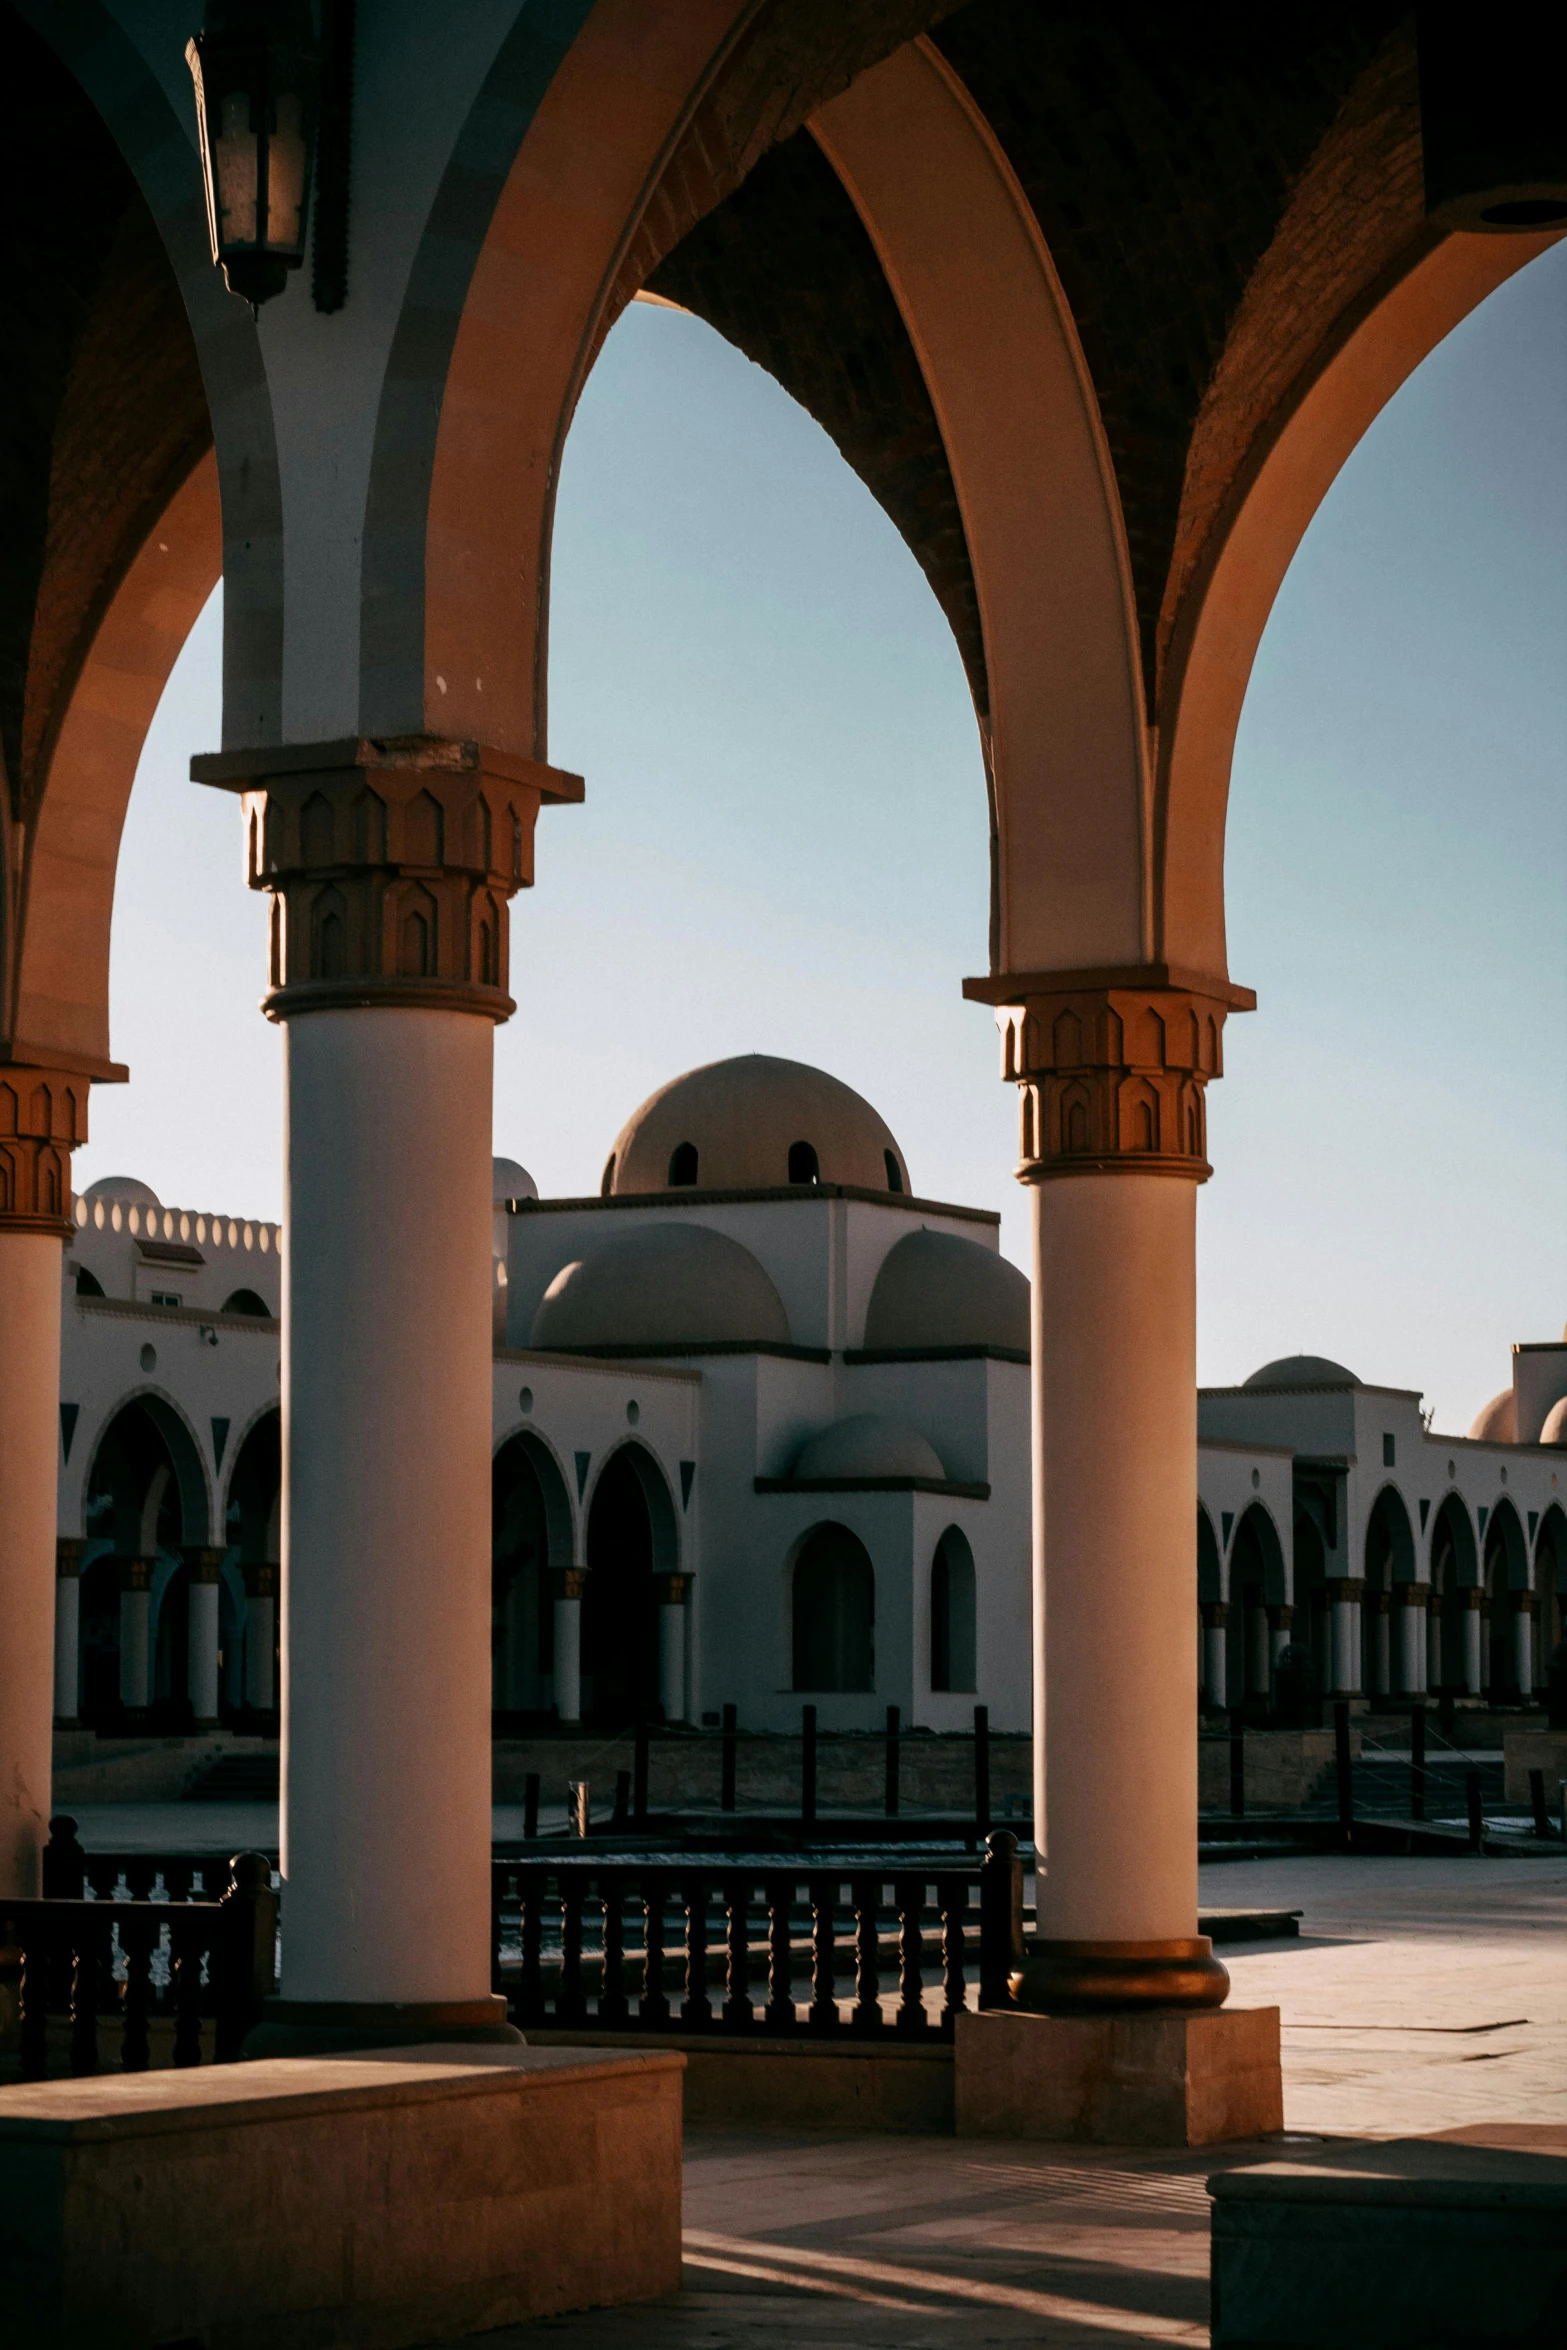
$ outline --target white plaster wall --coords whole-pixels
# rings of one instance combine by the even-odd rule
[[[1255,1503],[1261,1503],[1271,1517],[1284,1554],[1287,1600],[1294,1601],[1293,1518],[1293,1453],[1277,1447],[1198,1443],[1198,1492],[1200,1502],[1206,1507],[1220,1551],[1222,1596],[1228,1600],[1231,1547],[1242,1516]]]

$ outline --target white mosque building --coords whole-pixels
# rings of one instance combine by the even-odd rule
[[[615,1140],[597,1197],[545,1201],[514,1161],[495,1161],[494,1710],[498,1729],[519,1733],[551,1722],[714,1721],[729,1702],[749,1728],[794,1728],[807,1698],[827,1729],[874,1729],[894,1702],[909,1725],[963,1730],[982,1700],[997,1731],[1026,1731],[1030,1717],[1029,1290],[1000,1250],[997,1214],[919,1198],[899,1145],[871,1105],[827,1073],[751,1055],[687,1073],[645,1101]],[[277,1703],[280,1229],[163,1205],[143,1183],[111,1177],[77,1199],[63,1306],[56,1707],[62,1727],[268,1725]],[[1567,1581],[1567,1344],[1516,1347],[1513,1382],[1461,1439],[1428,1432],[1416,1393],[1370,1386],[1323,1359],[1293,1356],[1199,1399],[1198,1599],[1204,1704],[1264,1716],[1285,1645],[1309,1646],[1318,1692],[1377,1703],[1429,1693],[1525,1704],[1544,1678]]]

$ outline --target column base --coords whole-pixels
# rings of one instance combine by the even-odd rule
[[[1145,2009],[1214,2009],[1223,2006],[1231,1982],[1223,1964],[1213,1957],[1210,1937],[1201,1936],[1159,1941],[1077,1941],[1038,1939],[1026,1945],[1020,1968],[1009,1978],[1012,1995],[1022,2009],[1043,2014]]]
[[[1279,2009],[1137,2010],[1068,2016],[994,2010],[957,2016],[954,2051],[956,2134],[966,2136],[1174,2147],[1253,2139],[1283,2130]]]
[[[357,2050],[436,2043],[524,2045],[524,2037],[507,2019],[507,2002],[498,1994],[472,2000],[439,2002],[317,2002],[270,1998],[263,2002],[261,2019],[247,2034],[242,2051],[243,2058],[314,2057]]]

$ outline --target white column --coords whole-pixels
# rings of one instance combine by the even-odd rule
[[[1331,1602],[1332,1692],[1337,1695],[1348,1695],[1358,1691],[1358,1611],[1349,1597],[1335,1595]]]
[[[1203,1675],[1206,1707],[1213,1711],[1224,1711],[1228,1703],[1227,1676],[1228,1607],[1223,1603],[1207,1603],[1203,1609],[1205,1654]]]
[[[1247,1615],[1248,1693],[1265,1698],[1270,1695],[1272,1678],[1268,1615],[1265,1605],[1257,1603],[1249,1607]]]
[[[553,1685],[555,1714],[562,1723],[578,1723],[581,1718],[581,1596],[586,1577],[584,1569],[561,1570],[553,1606]]]
[[[80,1698],[80,1570],[86,1542],[80,1538],[62,1537],[57,1540],[54,1618],[54,1719],[57,1727],[73,1726],[78,1718]]]
[[[688,1578],[683,1575],[671,1575],[659,1578],[658,1613],[658,1683],[661,1708],[665,1722],[680,1722],[686,1719],[685,1679],[686,1665],[686,1598]]]
[[[1514,1595],[1513,1632],[1513,1658],[1516,1684],[1521,1702],[1528,1703],[1534,1688],[1533,1619],[1534,1593],[1518,1592]]]
[[[184,1551],[188,1578],[188,1657],[187,1690],[196,1727],[214,1726],[218,1718],[219,1570],[220,1550],[192,1546]]]
[[[1391,1692],[1392,1683],[1391,1664],[1391,1630],[1390,1597],[1385,1591],[1368,1595],[1366,1604],[1373,1610],[1371,1628],[1372,1694],[1385,1696]]]
[[[50,1809],[53,1720],[62,1248],[59,1233],[0,1226],[0,1894],[30,1899],[39,1893],[39,1863]]]
[[[153,1560],[143,1558],[124,1561],[121,1572],[119,1682],[120,1706],[130,1713],[140,1712],[150,1703],[150,1579]]]
[[[278,1704],[273,1675],[276,1644],[276,1565],[264,1563],[246,1568],[247,1602],[244,1660],[244,1700],[247,1708],[268,1713]]]
[[[478,1014],[407,1006],[292,1012],[285,995],[284,1455],[282,1864],[285,1880],[284,2002],[459,2004],[478,2020],[499,2013],[490,1996],[490,1477],[492,1021]]]
[[[1426,1652],[1427,1668],[1425,1687],[1426,1693],[1442,1688],[1443,1678],[1442,1635],[1445,1598],[1433,1592],[1427,1608]]]
[[[1191,1944],[1197,1929],[1195,1675],[1190,1629],[1196,1603],[1195,1182],[1128,1172],[1054,1175],[1033,1186],[1035,1826],[1042,1856],[1037,1915],[1041,1941]],[[1210,1644],[1208,1673],[1223,1672]],[[1044,2004],[1050,1959],[1036,1994]],[[1209,1704],[1223,1696],[1210,1677]]]
[[[1294,1609],[1285,1603],[1268,1608],[1270,1667],[1276,1673],[1279,1658],[1290,1642]]]
[[[1423,1610],[1404,1596],[1399,1609],[1399,1685],[1403,1694],[1421,1695],[1424,1685],[1422,1667],[1425,1645],[1423,1637]]]
[[[1483,1627],[1479,1590],[1471,1588],[1463,1591],[1464,1686],[1467,1694],[1480,1696],[1483,1686]]]

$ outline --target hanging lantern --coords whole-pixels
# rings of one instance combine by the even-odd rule
[[[318,84],[318,55],[308,0],[209,0],[203,30],[189,42],[186,53],[195,89],[201,160],[212,254],[230,289],[257,311],[261,303],[280,293],[304,257]]]

